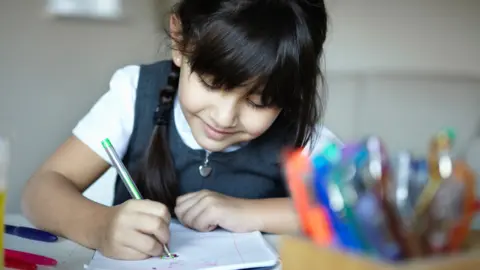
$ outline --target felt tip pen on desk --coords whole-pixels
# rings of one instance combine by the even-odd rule
[[[5,258],[4,261],[4,267],[11,269],[24,270],[34,270],[38,269],[37,265],[35,264],[23,261],[10,258]]]
[[[44,266],[53,267],[57,265],[57,261],[54,259],[47,257],[30,253],[26,252],[18,251],[16,250],[6,249],[4,250],[5,260],[12,260],[24,262],[30,264],[32,264]]]
[[[21,226],[5,225],[5,233],[27,239],[45,242],[55,242],[59,239],[58,238],[57,236],[52,234],[45,231],[39,230],[38,229]]]
[[[143,198],[128,171],[118,155],[112,144],[108,138],[105,138],[101,143],[103,147],[107,153],[110,159],[118,174],[122,180],[133,199],[139,200],[143,199]],[[167,247],[164,243],[163,247],[164,251],[167,255],[167,256],[172,257],[172,255]]]

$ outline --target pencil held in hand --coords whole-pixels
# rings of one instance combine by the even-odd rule
[[[113,166],[115,167],[118,174],[122,180],[133,199],[139,200],[143,199],[143,198],[128,171],[123,163],[119,157],[116,151],[108,138],[107,138],[102,141],[102,145],[106,151],[111,161]],[[166,244],[163,244],[163,250],[167,256],[172,257],[172,255],[169,250]]]
[[[169,226],[171,217],[168,208],[163,204],[159,202],[148,200],[138,200],[132,199],[111,208],[106,216],[106,227],[102,227],[99,236],[100,242],[97,249],[105,256],[113,259],[128,260],[143,260],[152,257],[169,257],[168,253],[164,251],[164,243],[168,243],[170,239],[170,233]]]

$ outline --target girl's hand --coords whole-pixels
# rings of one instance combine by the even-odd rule
[[[176,216],[183,225],[202,232],[211,231],[218,227],[221,227],[227,230],[235,232],[243,232],[255,230],[255,222],[248,214],[245,208],[246,200],[231,197],[207,190],[186,194],[178,198],[175,210]]]
[[[111,208],[110,214],[107,217],[107,224],[102,233],[99,250],[104,256],[116,259],[131,260],[140,260],[155,256],[159,256],[163,254],[163,243],[168,243],[170,235],[169,228],[170,218],[170,214],[166,206],[160,203],[148,200],[130,200],[122,204]]]

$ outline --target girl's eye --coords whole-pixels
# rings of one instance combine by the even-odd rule
[[[219,90],[219,88],[214,86],[214,85],[211,84],[207,79],[200,76],[199,75],[199,79],[202,85],[209,90]]]
[[[248,99],[247,100],[247,104],[252,107],[258,109],[265,108],[266,106],[259,104],[256,103]]]
[[[263,104],[261,94],[252,94],[246,98],[246,103],[247,101],[248,106],[252,107],[256,109],[260,109],[270,107],[267,105]],[[197,76],[201,84],[208,90],[212,91],[217,90],[221,90],[221,87],[218,87],[212,84],[208,78],[205,78],[201,76]]]
[[[261,96],[259,95],[253,95],[247,98],[247,104],[252,107],[255,108],[259,109],[268,107],[261,101]]]

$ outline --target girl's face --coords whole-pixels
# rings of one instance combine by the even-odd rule
[[[281,109],[274,107],[264,107],[261,101],[261,93],[247,95],[248,87],[241,87],[224,91],[216,89],[212,90],[204,82],[208,82],[209,78],[200,78],[196,73],[192,73],[188,64],[182,56],[178,53],[174,53],[173,62],[180,67],[180,73],[178,95],[181,108],[190,127],[194,137],[198,144],[205,149],[212,152],[221,151],[229,146],[243,142],[249,141],[263,134],[272,124],[280,113]]]

